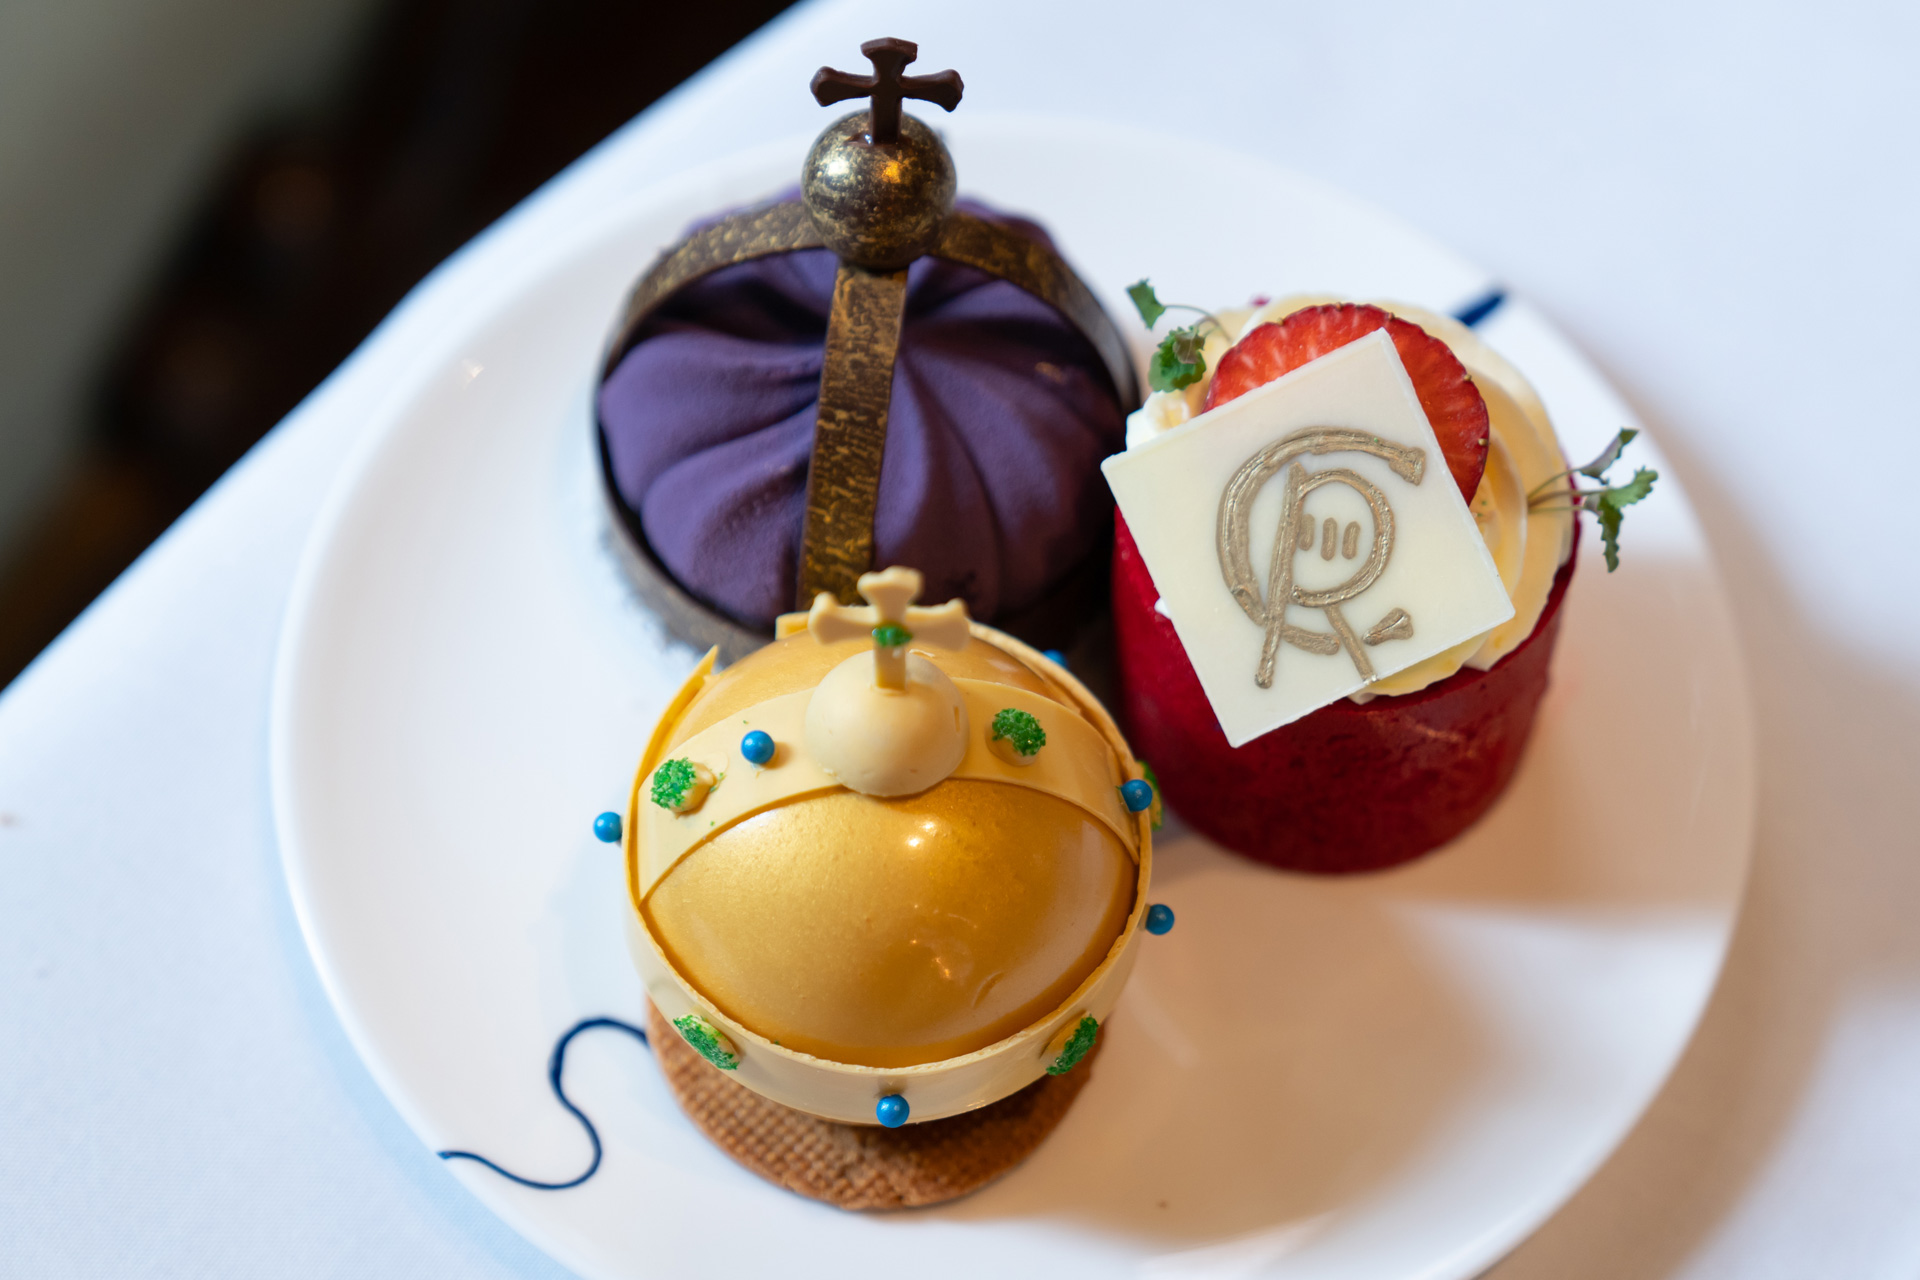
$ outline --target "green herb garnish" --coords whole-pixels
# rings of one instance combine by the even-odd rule
[[[1595,515],[1601,531],[1605,558],[1609,572],[1616,570],[1619,562],[1619,534],[1625,508],[1649,497],[1658,472],[1640,467],[1626,484],[1598,489],[1558,488],[1555,483],[1576,474],[1605,483],[1607,470],[1617,462],[1623,450],[1639,433],[1633,429],[1622,429],[1594,460],[1584,466],[1562,470],[1538,485],[1529,496],[1530,510],[1572,509],[1589,511]],[[1552,505],[1563,500],[1566,506]]]
[[[1184,304],[1162,304],[1148,280],[1142,279],[1125,290],[1144,323],[1150,330],[1168,310],[1190,311],[1202,317],[1193,326],[1171,330],[1157,347],[1149,364],[1148,381],[1153,391],[1177,391],[1194,384],[1205,374],[1207,367],[1203,352],[1207,325],[1224,333],[1225,327],[1211,312]]]
[[[1658,474],[1650,469],[1639,468],[1627,484],[1586,494],[1581,505],[1596,515],[1602,534],[1605,559],[1610,573],[1618,567],[1618,539],[1624,508],[1645,499],[1651,491]]]
[[[1204,341],[1196,327],[1172,330],[1156,349],[1149,363],[1148,380],[1150,388],[1155,391],[1177,391],[1192,385],[1204,375],[1207,367],[1204,355]]]
[[[1160,303],[1153,288],[1147,279],[1143,279],[1127,288],[1126,293],[1135,306],[1144,324],[1151,329],[1167,308]]]
[[[1030,757],[1038,753],[1046,744],[1047,736],[1039,721],[1031,713],[1014,708],[1007,708],[998,712],[993,719],[991,739],[1008,741],[1016,753],[1024,757]]]
[[[1625,446],[1629,444],[1640,433],[1635,429],[1623,428],[1593,461],[1581,467],[1574,469],[1577,473],[1599,481],[1604,481],[1606,472],[1618,459]]]

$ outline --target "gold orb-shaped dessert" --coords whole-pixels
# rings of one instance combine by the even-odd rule
[[[662,878],[643,906],[649,925],[679,972],[719,1008],[764,1037],[817,1057],[870,1066],[909,1066],[963,1055],[998,1041],[1057,1006],[1102,962],[1134,905],[1134,862],[1120,840],[1098,820],[1066,801],[1025,787],[952,776],[913,797],[873,797],[844,789],[809,795],[743,820],[706,840]],[[667,750],[752,703],[817,685],[826,672],[870,646],[856,639],[825,646],[804,634],[775,642],[718,676],[672,729]],[[1045,680],[990,643],[976,639],[962,653],[940,655],[941,666],[954,677],[1000,682],[1058,700]]]
[[[968,621],[959,601],[934,609],[908,608],[920,575],[897,568],[859,580],[872,608],[847,609],[822,592],[812,613],[783,620],[782,637],[719,674],[705,661],[660,720],[637,777],[626,830],[635,955],[655,1004],[715,1066],[776,1101],[829,1118],[872,1124],[878,1099],[904,1099],[917,1121],[979,1107],[1078,1060],[1124,984],[1142,922],[1151,864],[1151,825],[1128,799],[1142,773],[1104,709],[1062,668],[1014,639]]]
[[[871,113],[862,110],[843,117],[821,133],[802,164],[801,195],[808,217],[826,245],[845,261],[876,271],[898,270],[931,249],[956,198],[955,166],[943,142],[929,127],[911,116],[901,117],[898,140],[888,143],[871,141]]]

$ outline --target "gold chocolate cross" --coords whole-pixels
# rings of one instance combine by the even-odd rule
[[[825,591],[818,593],[808,616],[808,631],[822,644],[869,635],[874,642],[875,686],[883,689],[904,690],[906,686],[906,648],[911,643],[953,650],[964,648],[970,639],[969,622],[964,600],[954,599],[938,607],[915,607],[910,604],[923,591],[923,575],[917,570],[896,566],[883,571],[861,574],[856,587],[870,607],[846,607]]]
[[[960,102],[964,83],[953,69],[926,76],[903,76],[904,67],[917,58],[917,44],[891,37],[864,42],[860,50],[874,65],[874,75],[864,77],[822,66],[809,84],[819,106],[866,95],[871,98],[871,127],[868,140],[877,144],[892,144],[898,141],[902,99],[909,98],[931,102],[951,113]]]

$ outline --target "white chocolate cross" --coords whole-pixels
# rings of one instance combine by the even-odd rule
[[[921,572],[896,565],[882,572],[862,574],[856,586],[870,607],[844,607],[827,592],[818,593],[808,616],[808,629],[818,642],[827,643],[864,636],[874,638],[875,687],[899,690],[906,688],[906,643],[882,645],[876,633],[885,626],[896,626],[906,630],[911,643],[955,650],[965,647],[971,634],[964,600],[954,599],[939,607],[912,607],[911,602],[919,596],[924,584]]]

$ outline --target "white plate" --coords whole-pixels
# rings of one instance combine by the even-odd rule
[[[1453,1277],[1473,1275],[1515,1244],[1579,1186],[1633,1124],[1685,1045],[1720,968],[1747,865],[1754,802],[1750,717],[1731,613],[1684,493],[1670,474],[1627,522],[1623,569],[1606,575],[1589,536],[1541,722],[1517,781],[1491,816],[1444,854],[1390,875],[1330,882],[1275,873],[1168,830],[1153,893],[1176,908],[1180,927],[1146,946],[1092,1081],[1061,1128],[1020,1170],[971,1198],[941,1209],[881,1217],[844,1214],[771,1188],[710,1147],[679,1114],[647,1054],[624,1036],[593,1032],[575,1043],[565,1078],[606,1144],[599,1174],[573,1191],[532,1191],[464,1161],[447,1170],[532,1240],[583,1275],[978,1275],[983,1273]],[[653,717],[696,656],[667,642],[618,576],[599,511],[588,413],[597,359],[625,289],[690,219],[791,183],[800,142],[740,157],[612,210],[506,280],[394,392],[317,526],[294,594],[279,659],[272,739],[273,786],[286,875],[316,966],[352,1040],[396,1106],[428,1147],[474,1149],[529,1177],[560,1181],[587,1167],[588,1139],[547,1089],[546,1062],[561,1032],[591,1014],[641,1020],[644,999],[621,943],[621,856],[589,833],[595,814],[620,807]],[[1453,308],[1486,290],[1485,275],[1419,235],[1327,188],[1239,156],[1186,152],[1181,171],[1205,186],[1204,207],[1139,167],[1157,143],[1134,133],[1036,120],[956,120],[950,134],[966,192],[1042,217],[1118,318],[1125,284],[1150,273],[1164,297],[1213,303],[1310,288]],[[1631,415],[1580,356],[1525,304],[1508,302],[1482,331],[1536,381],[1573,455],[1588,455]]]

